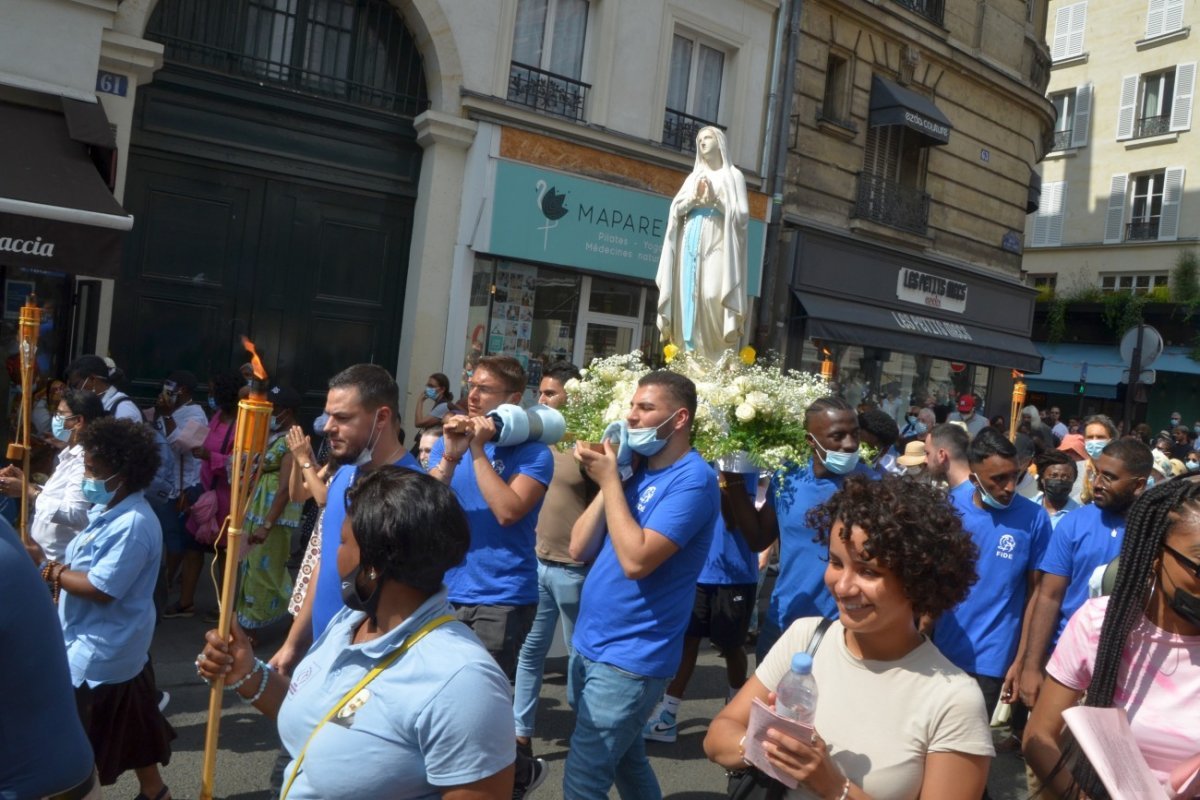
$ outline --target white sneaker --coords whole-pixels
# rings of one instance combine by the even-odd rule
[[[661,702],[655,709],[654,713],[646,723],[643,732],[643,738],[647,740],[670,743],[676,742],[678,733],[676,716],[665,710]]]

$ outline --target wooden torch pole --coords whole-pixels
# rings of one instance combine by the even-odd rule
[[[41,315],[35,294],[30,293],[19,313],[18,338],[22,395],[21,393],[19,441],[9,445],[7,455],[10,460],[20,459],[22,463],[22,484],[20,498],[19,527],[22,540],[26,545],[30,542],[29,519],[29,493],[32,445],[31,416],[38,337]]]

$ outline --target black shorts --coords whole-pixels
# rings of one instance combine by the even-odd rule
[[[452,604],[458,620],[469,626],[512,683],[515,679],[518,657],[525,639],[532,626],[538,604],[512,606],[472,605]]]
[[[708,638],[723,656],[736,649],[744,646],[755,605],[757,583],[729,585],[697,584],[694,606],[686,633],[688,637]]]

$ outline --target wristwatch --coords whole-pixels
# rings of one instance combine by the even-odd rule
[[[273,529],[274,523],[270,521],[264,521],[260,527],[264,529],[269,531]]]
[[[302,470],[308,470],[313,468],[313,464],[307,461],[302,464]]]

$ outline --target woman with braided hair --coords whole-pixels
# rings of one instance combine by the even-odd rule
[[[1065,732],[1062,713],[1083,699],[1086,706],[1124,708],[1143,758],[1164,785],[1171,770],[1200,751],[1200,618],[1200,481],[1180,478],[1143,493],[1130,510],[1115,584],[1111,596],[1090,599],[1072,616],[1048,664],[1047,675],[1025,732],[1024,749],[1027,762],[1053,795],[1108,800],[1109,796],[1094,770]],[[1164,796],[1175,797],[1173,789]]]

